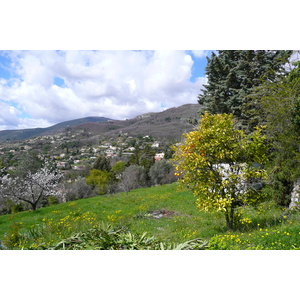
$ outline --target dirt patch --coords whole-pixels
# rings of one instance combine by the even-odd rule
[[[151,218],[158,219],[165,217],[171,217],[176,215],[180,215],[176,212],[174,211],[164,210],[166,209],[163,209],[159,210],[149,211],[149,212],[145,214],[145,217]]]

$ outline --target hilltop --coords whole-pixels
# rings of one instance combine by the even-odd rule
[[[49,127],[43,128],[22,129],[18,130],[6,130],[0,131],[0,140],[4,141],[6,140],[11,141],[15,141],[28,139],[33,138],[38,136],[42,136],[56,134],[67,129],[68,128],[81,124],[91,122],[106,122],[110,120],[112,120],[111,119],[103,117],[85,117],[87,118],[83,118],[62,122],[57,124]]]
[[[149,113],[143,114],[131,119],[123,120],[115,120],[104,117],[89,117],[62,122],[50,127],[44,128],[38,128],[18,130],[8,130],[0,131],[0,141],[14,141],[23,140],[40,136],[53,135],[58,133],[67,131],[72,132],[83,130],[88,131],[90,135],[101,135],[113,137],[123,133],[126,133],[130,135],[150,135],[159,138],[178,139],[185,132],[192,130],[193,126],[187,122],[190,119],[199,118],[199,109],[202,107],[198,104],[186,104],[181,106],[168,109],[162,112],[154,113]]]

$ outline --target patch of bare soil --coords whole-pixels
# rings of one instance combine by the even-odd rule
[[[147,213],[147,217],[151,217],[155,219],[159,219],[165,217],[171,217],[176,215],[180,215],[177,212],[173,211],[166,210],[164,209],[160,209],[162,210],[157,210],[151,211]]]

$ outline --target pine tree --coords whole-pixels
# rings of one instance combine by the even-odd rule
[[[232,113],[239,120],[241,128],[251,131],[258,124],[258,120],[253,116],[252,111],[256,109],[256,104],[251,98],[251,94],[253,87],[259,86],[264,81],[275,81],[279,73],[285,73],[284,65],[287,63],[292,51],[286,50],[271,51],[267,50],[220,50],[218,54],[213,53],[211,58],[207,58],[208,62],[206,69],[206,74],[208,78],[208,84],[204,86],[203,93],[198,96],[198,100],[199,104],[204,105],[203,110],[213,114],[222,113]]]
[[[96,169],[101,171],[105,171],[109,172],[111,170],[110,159],[103,155],[101,155],[97,157],[93,165],[93,169]]]

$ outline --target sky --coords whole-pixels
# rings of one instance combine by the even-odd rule
[[[33,128],[38,127],[47,127],[63,121],[91,116],[98,116],[121,120],[132,118],[147,112],[159,112],[169,108],[189,103],[197,103],[197,99],[202,87],[207,81],[205,75],[205,66],[212,51],[202,50],[155,50],[151,51],[143,50],[139,51],[123,50],[66,50],[62,51],[52,50],[5,50],[0,52],[0,130]]]

